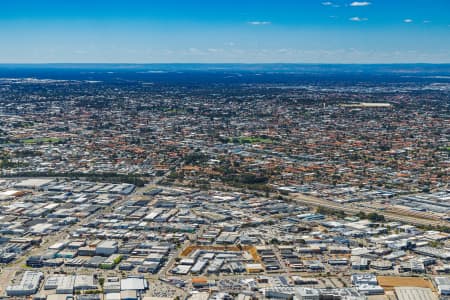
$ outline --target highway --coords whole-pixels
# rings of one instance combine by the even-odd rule
[[[331,209],[343,211],[350,214],[356,214],[362,211],[367,214],[374,212],[383,215],[386,219],[386,220],[403,222],[415,225],[449,226],[450,226],[450,222],[442,220],[434,219],[426,219],[409,215],[404,212],[396,211],[395,213],[393,212],[384,211],[366,207],[359,207],[355,205],[349,204],[342,204],[327,200],[303,194],[296,193],[294,194],[290,194],[288,198],[304,205],[316,207],[320,206]]]

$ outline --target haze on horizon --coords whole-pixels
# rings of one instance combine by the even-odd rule
[[[203,0],[187,1],[164,0],[145,1],[93,0],[89,1],[21,0],[0,3],[0,63],[261,63],[450,63],[450,1],[446,0],[404,0],[392,1],[384,0],[362,1],[341,0],[329,1],[324,0],[244,1],[207,1]]]

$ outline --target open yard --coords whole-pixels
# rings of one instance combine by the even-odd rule
[[[410,277],[388,276],[377,276],[378,281],[380,286],[381,286],[387,291],[393,290],[395,286],[396,287],[416,287],[429,288],[433,290],[434,292],[434,287],[432,283],[427,279],[419,277]]]

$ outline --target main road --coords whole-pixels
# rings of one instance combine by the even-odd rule
[[[421,217],[408,215],[404,213],[399,212],[395,212],[383,210],[379,210],[368,207],[361,207],[338,203],[328,200],[316,197],[298,193],[293,193],[286,197],[289,199],[308,206],[321,207],[332,209],[338,211],[343,211],[350,214],[357,214],[362,211],[367,214],[368,213],[377,213],[383,215],[387,220],[396,221],[418,225],[446,226],[450,226],[450,222],[443,220],[423,218]]]

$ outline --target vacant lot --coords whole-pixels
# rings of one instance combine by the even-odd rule
[[[387,291],[391,290],[395,287],[405,286],[406,287],[418,287],[429,288],[433,290],[434,292],[434,288],[432,283],[428,280],[424,278],[416,277],[407,277],[385,276],[378,276],[377,278],[380,286],[381,286]]]

